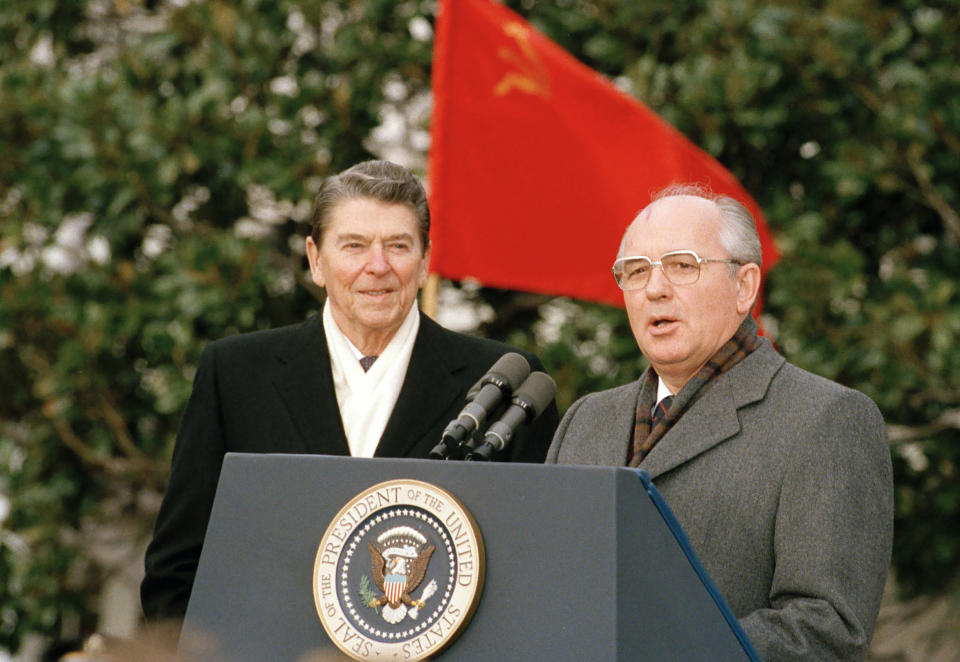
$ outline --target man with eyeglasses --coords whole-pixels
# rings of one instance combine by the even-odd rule
[[[624,235],[612,272],[622,289],[631,330],[650,366],[636,382],[580,398],[564,415],[548,453],[547,463],[625,465],[646,469],[669,504],[705,566],[763,659],[781,661],[861,660],[868,649],[888,569],[892,540],[892,473],[884,423],[876,405],[865,395],[790,365],[758,332],[751,314],[761,283],[761,249],[753,218],[743,204],[693,185],[665,189],[637,216]]]

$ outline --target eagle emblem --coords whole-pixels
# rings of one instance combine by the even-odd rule
[[[435,658],[461,634],[478,606],[485,574],[484,544],[478,526],[467,509],[452,494],[432,484],[412,479],[395,479],[372,485],[352,498],[334,516],[318,546],[313,575],[313,595],[317,613],[330,642],[352,660],[403,660],[414,662]]]
[[[367,606],[375,609],[382,606],[382,617],[387,623],[396,624],[408,615],[415,620],[420,610],[437,589],[437,580],[431,580],[416,600],[412,595],[423,581],[435,546],[427,543],[427,538],[410,526],[400,526],[389,529],[377,537],[377,545],[367,542],[371,557],[373,580],[381,594],[370,593],[364,597]]]

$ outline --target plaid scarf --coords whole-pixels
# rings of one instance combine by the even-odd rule
[[[655,428],[651,430],[652,415],[651,410],[655,404],[658,377],[652,368],[645,372],[645,382],[641,387],[636,410],[634,432],[628,466],[637,467],[672,426],[712,381],[729,370],[758,347],[760,343],[757,333],[758,327],[752,317],[748,316],[730,340],[722,346],[692,378],[677,393],[663,418]]]

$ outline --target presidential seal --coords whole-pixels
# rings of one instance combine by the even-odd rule
[[[317,613],[330,639],[354,660],[394,660],[413,661],[429,659],[451,644],[467,625],[479,602],[484,578],[484,549],[481,534],[471,515],[453,495],[433,485],[417,480],[399,479],[374,485],[347,502],[329,525],[319,545],[314,566],[313,591]]]

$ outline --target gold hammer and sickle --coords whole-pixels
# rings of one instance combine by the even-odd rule
[[[550,96],[549,77],[546,69],[541,61],[537,52],[531,45],[529,39],[529,30],[519,23],[511,22],[504,26],[504,33],[515,41],[519,49],[519,53],[507,47],[500,47],[497,52],[499,58],[520,70],[508,71],[493,89],[496,96],[503,96],[513,89],[547,98]]]

